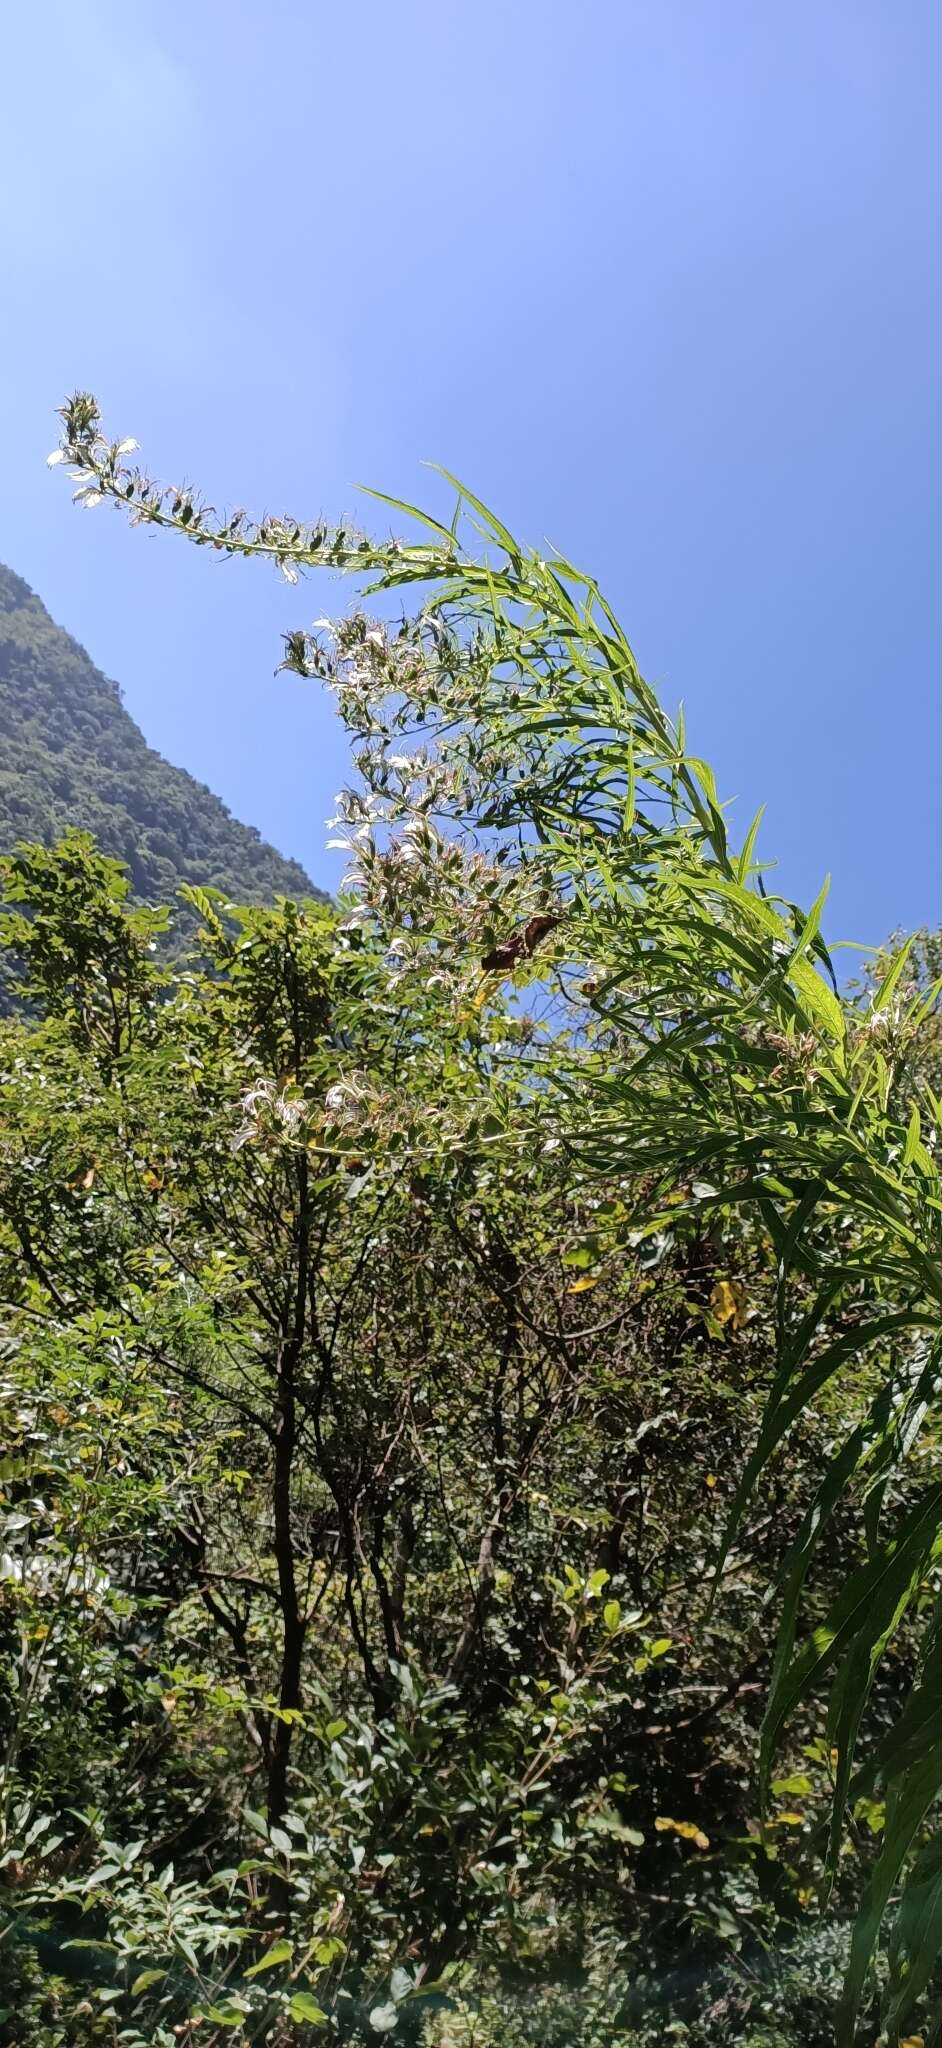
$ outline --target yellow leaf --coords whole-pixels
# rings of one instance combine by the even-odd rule
[[[706,1475],[705,1483],[708,1488],[712,1489],[716,1487],[717,1483],[717,1475],[713,1473],[710,1473]]]
[[[704,1850],[709,1847],[709,1838],[696,1824],[684,1821],[678,1821],[666,1816],[658,1816],[654,1822],[656,1832],[673,1832],[684,1839],[692,1841],[699,1849]]]
[[[783,1825],[792,1827],[804,1825],[805,1815],[796,1811],[784,1811],[775,1816],[773,1825]]]
[[[570,1294],[578,1294],[592,1289],[597,1285],[600,1275],[595,1273],[594,1275],[584,1275],[574,1282],[566,1291]]]
[[[743,1284],[735,1280],[720,1279],[715,1284],[710,1295],[710,1307],[715,1320],[722,1325],[730,1324],[736,1332],[744,1326],[746,1319],[747,1296]]]

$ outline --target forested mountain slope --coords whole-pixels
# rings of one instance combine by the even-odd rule
[[[283,857],[260,838],[256,829],[235,820],[218,796],[151,748],[123,704],[118,686],[101,674],[83,648],[54,621],[23,579],[0,563],[0,852],[25,839],[52,843],[72,826],[92,833],[102,850],[128,864],[133,889],[143,900],[171,902],[182,881],[215,886],[239,902],[271,903],[277,896],[320,896],[299,864]]]

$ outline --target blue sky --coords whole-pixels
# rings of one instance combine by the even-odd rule
[[[799,0],[787,7],[735,0],[521,0],[273,1],[267,10],[235,0],[40,0],[5,11],[0,89],[0,431],[0,557],[27,577],[111,676],[152,742],[202,778],[328,887],[340,878],[323,823],[347,768],[344,738],[316,688],[273,673],[282,628],[307,622],[347,594],[315,580],[292,592],[265,568],[223,564],[155,535],[128,532],[107,509],[81,514],[43,458],[54,442],[52,407],[77,383],[96,391],[113,434],[134,434],[157,473],[198,481],[215,501],[308,515],[354,509],[356,481],[436,502],[426,458],[455,469],[530,541],[549,539],[599,575],[669,707],[685,702],[691,746],[711,759],[742,823],[766,800],[765,846],[789,892],[808,900],[831,869],[830,934],[875,942],[894,926],[942,921],[938,844],[942,723],[938,685],[940,476],[942,11],[934,0]]]

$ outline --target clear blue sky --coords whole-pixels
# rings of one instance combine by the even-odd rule
[[[273,673],[282,628],[307,622],[339,598],[316,580],[291,591],[264,568],[226,565],[154,535],[128,532],[106,508],[82,514],[42,459],[53,443],[52,407],[77,383],[96,390],[114,434],[136,434],[157,473],[199,481],[214,500],[306,515],[352,509],[358,479],[411,497],[435,490],[418,465],[435,458],[458,472],[531,541],[547,537],[598,573],[628,625],[644,668],[672,707],[683,697],[692,745],[710,757],[743,822],[767,799],[766,843],[790,892],[808,899],[832,868],[831,934],[877,941],[893,925],[942,920],[939,658],[942,317],[942,13],[937,0],[715,0],[435,0],[275,0],[266,8],[236,0],[36,0],[4,10],[0,88],[1,404],[0,557],[24,574],[112,676],[153,744],[200,776],[328,886],[340,875],[322,824],[346,769],[343,737],[315,688]]]

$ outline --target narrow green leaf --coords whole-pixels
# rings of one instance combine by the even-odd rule
[[[791,965],[795,963],[806,951],[818,933],[823,910],[830,888],[831,875],[827,875],[821,889],[804,921],[793,951]]]
[[[736,868],[737,880],[743,885],[747,884],[752,864],[752,857],[765,808],[762,804],[756,813],[737,861]]]
[[[863,1357],[872,1343],[928,1323],[930,1318],[903,1311],[877,1317],[867,1324],[859,1324],[824,1347],[808,1363],[804,1362],[830,1296],[837,1290],[841,1276],[832,1276],[795,1336],[766,1410],[756,1448],[747,1463],[733,1501],[718,1564],[721,1570],[738,1528],[742,1513],[758,1478],[785,1435],[815,1395],[849,1359]]]
[[[875,996],[870,1008],[870,1015],[877,1014],[889,1004],[900,980],[911,951],[914,940],[910,936],[896,955]]]
[[[780,1729],[791,1710],[846,1648],[856,1645],[861,1656],[879,1655],[894,1616],[903,1611],[911,1590],[933,1556],[942,1550],[942,1481],[928,1490],[905,1519],[897,1538],[876,1557],[852,1575],[829,1612],[774,1684],[764,1718],[760,1749],[760,1777],[764,1786],[769,1780],[771,1762]]]
[[[455,527],[447,528],[432,516],[409,502],[390,495],[372,487],[361,484],[356,487],[365,494],[425,526],[439,535],[449,546],[449,557],[454,553]]]
[[[634,825],[636,810],[636,771],[634,741],[633,733],[629,732],[628,745],[627,789],[622,819],[622,833],[625,838],[630,837]]]
[[[518,559],[523,552],[509,531],[495,515],[448,470],[440,465],[434,463],[429,466],[446,479],[456,489],[463,501],[474,509],[484,521],[488,529],[509,555]]]
[[[902,1158],[902,1165],[904,1169],[911,1164],[920,1145],[921,1123],[918,1105],[913,1104],[908,1126]]]
[[[884,2001],[884,2027],[889,2038],[893,2039],[920,1999],[934,1971],[942,1944],[942,1840],[937,1836],[922,1848],[906,1883],[898,1908],[889,1948],[891,1974],[888,1997]],[[938,2030],[933,2028],[933,2040],[938,2040]]]
[[[837,2031],[839,2048],[853,2048],[856,2016],[883,1916],[904,1862],[928,1810],[942,1789],[942,1746],[909,1775],[889,1816],[880,1854],[868,1882],[854,1926],[850,1957],[844,1987]]]

